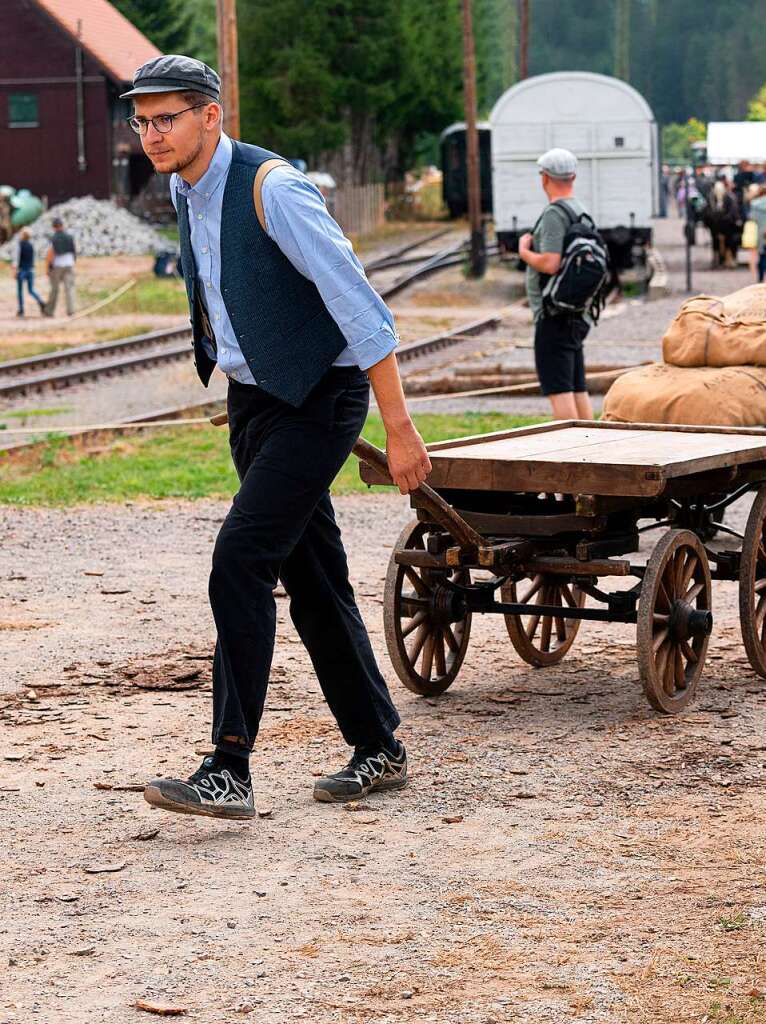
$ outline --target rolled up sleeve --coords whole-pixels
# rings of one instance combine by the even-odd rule
[[[264,180],[263,197],[267,233],[299,272],[315,284],[328,310],[346,339],[351,354],[361,369],[367,369],[386,357],[398,344],[393,315],[377,292],[372,288],[350,243],[328,211],[321,193],[307,178],[294,169],[279,167],[270,172]]]

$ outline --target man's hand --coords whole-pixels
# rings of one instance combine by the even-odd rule
[[[519,255],[523,258],[527,253],[532,251],[533,237],[531,233],[527,232],[520,237],[518,245]]]
[[[415,489],[424,481],[431,470],[431,463],[422,439],[411,419],[400,427],[389,429],[387,434],[386,451],[390,475],[394,483],[399,489],[401,494],[405,494]]]

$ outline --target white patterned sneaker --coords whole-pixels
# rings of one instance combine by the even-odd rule
[[[404,745],[398,741],[396,750],[392,752],[383,748],[357,747],[353,756],[345,768],[334,774],[319,779],[314,786],[314,799],[321,802],[345,802],[362,798],[371,792],[402,788],[407,785],[407,757]]]
[[[148,783],[144,791],[144,799],[152,806],[176,812],[229,819],[252,819],[256,816],[251,778],[244,780],[217,762],[214,754],[204,758],[199,769],[187,780],[157,778]]]

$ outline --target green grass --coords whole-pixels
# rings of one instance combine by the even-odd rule
[[[184,283],[180,278],[157,278],[152,273],[139,278],[135,286],[104,308],[104,312],[110,315],[135,314],[175,314],[188,316],[188,306]],[[88,307],[105,299],[117,289],[114,285],[107,288],[91,289],[82,289],[79,299],[82,308]]]
[[[229,456],[227,430],[212,427],[170,428],[136,437],[119,439],[96,454],[84,452],[67,439],[52,437],[29,464],[10,460],[5,464],[0,450],[0,503],[23,505],[65,505],[138,499],[229,497],[237,490],[237,479]],[[541,418],[517,417],[500,414],[467,413],[462,415],[415,414],[414,420],[427,442],[539,423]],[[357,460],[351,456],[336,478],[332,489],[334,494],[346,494],[368,490],[359,478]],[[384,447],[385,436],[380,416],[371,414],[364,429],[365,438],[380,447]]]
[[[34,409],[29,409],[7,412],[0,415],[1,419],[22,419],[51,416],[72,411],[73,406],[62,406],[60,407],[54,407]]]

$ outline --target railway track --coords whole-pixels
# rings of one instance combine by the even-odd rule
[[[135,372],[146,368],[189,358],[191,353],[189,328],[185,323],[172,328],[154,331],[105,343],[87,345],[0,363],[0,404],[11,400],[66,389],[106,377]],[[448,266],[459,264],[465,257],[466,243],[422,257],[408,255],[415,249],[444,235],[452,229],[445,229],[390,253],[371,264],[372,269],[389,270],[403,260],[406,266],[416,260],[415,267],[379,291],[384,298],[397,294],[407,286]],[[403,359],[414,359],[416,350],[412,346],[403,346]],[[444,346],[450,342],[435,338],[426,340],[431,348]]]
[[[7,427],[0,432],[0,437],[33,433],[39,436],[34,440],[14,442],[0,448],[3,458],[24,452],[41,443],[39,434],[52,434],[75,437],[80,439],[128,428],[137,423],[150,423],[195,415],[200,409],[206,412],[220,407],[220,403],[210,401],[149,411],[143,414],[122,420],[110,425],[96,425],[92,427],[64,426],[45,429]],[[397,351],[399,362],[414,371],[419,360],[435,352],[449,348],[499,326],[505,316],[502,310],[488,316],[465,324],[451,330],[400,346]],[[102,368],[84,366],[55,372],[58,379],[68,378],[92,379]],[[149,354],[130,356],[128,360],[116,361],[115,373],[132,360],[145,362],[157,357]],[[177,346],[179,358],[187,356],[189,349],[187,341]],[[5,387],[15,383],[11,381],[0,385],[0,396]],[[25,380],[14,382],[20,387],[25,387]]]

